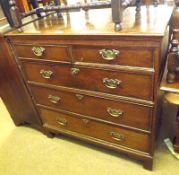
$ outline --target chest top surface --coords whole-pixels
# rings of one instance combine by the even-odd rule
[[[171,16],[173,9],[173,7],[165,5],[159,5],[158,7],[150,6],[142,6],[140,13],[136,14],[135,7],[130,7],[124,10],[122,22],[122,30],[118,32],[114,32],[114,24],[112,21],[111,9],[104,9],[90,10],[87,12],[82,11],[78,12],[63,13],[63,18],[57,18],[56,14],[47,16],[42,19],[32,22],[22,27],[22,32],[20,33],[16,30],[15,30],[7,35],[12,35],[54,35],[105,35],[103,36],[109,35],[124,36],[122,35],[135,36],[163,36]]]

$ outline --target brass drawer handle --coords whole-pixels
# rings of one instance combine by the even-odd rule
[[[36,46],[32,48],[32,50],[34,54],[35,55],[39,57],[42,56],[45,50],[45,48],[43,47]]]
[[[83,122],[85,122],[83,123],[87,125],[89,122],[89,120],[87,119],[82,119]]]
[[[76,94],[76,98],[79,100],[81,100],[85,97],[84,96],[80,94]]]
[[[71,74],[73,75],[77,75],[80,71],[80,69],[78,68],[73,67],[75,68],[71,68]]]
[[[116,109],[109,107],[108,106],[107,111],[112,117],[117,118],[122,116],[124,112],[123,111],[119,109]]]
[[[113,50],[101,49],[103,50],[99,50],[99,54],[103,56],[101,57],[106,60],[110,60],[109,61],[114,59],[118,56],[120,52],[118,50],[112,49]]]
[[[49,70],[50,71],[40,70],[40,74],[41,74],[43,78],[48,79],[50,79],[53,74],[53,72]]]
[[[55,104],[57,104],[61,99],[61,98],[57,96],[49,95],[48,98],[50,101],[51,102]]]
[[[122,82],[121,80],[115,79],[103,78],[103,82],[106,87],[113,89],[118,87]]]
[[[125,139],[124,135],[117,132],[111,132],[109,133],[110,135],[114,140],[121,141]]]
[[[64,127],[65,126],[67,125],[67,120],[63,118],[57,118],[56,120],[59,125]]]

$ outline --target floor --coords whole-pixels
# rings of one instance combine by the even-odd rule
[[[137,161],[120,154],[94,147],[84,143],[61,136],[62,137],[51,139],[39,132],[30,128],[24,127],[15,127],[11,120],[9,115],[2,101],[0,99],[0,175],[84,175],[133,175],[179,175],[179,160],[175,159],[169,152],[163,142],[164,135],[159,137],[159,142],[156,151],[154,161],[154,168],[152,172],[144,169],[141,164]],[[168,123],[166,126],[162,124],[161,131],[166,130]]]

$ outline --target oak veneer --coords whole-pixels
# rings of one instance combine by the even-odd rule
[[[45,63],[40,64],[36,63],[28,62],[22,62],[24,72],[26,77],[27,77],[28,81],[44,83],[60,86],[64,86],[89,90],[102,92],[119,95],[129,96],[143,99],[148,100],[152,100],[153,89],[152,85],[153,79],[153,75],[144,75],[127,72],[117,71],[111,70],[109,69],[108,71],[100,69],[90,68],[83,66],[75,66],[73,67],[69,64],[64,64],[56,65],[58,64],[49,65]],[[120,80],[122,82],[118,86],[118,88],[111,89],[105,86],[103,82],[104,78],[116,80]],[[47,71],[53,71],[52,79],[45,79],[38,73],[42,70]],[[80,72],[74,75],[72,73],[73,68],[77,68]],[[143,86],[143,89],[139,88]]]
[[[2,26],[2,28],[0,32],[0,72],[1,70],[0,77],[0,97],[1,97],[11,116],[13,120],[16,125],[27,124],[29,124],[34,127],[38,129],[40,124],[40,120],[39,120],[35,109],[32,103],[31,98],[29,94],[22,78],[19,72],[18,68],[14,59],[13,58],[12,53],[5,38],[4,37],[5,33],[6,33],[12,30],[8,25],[7,22]]]
[[[32,97],[31,101],[38,112],[38,117],[41,122],[38,126],[50,133],[62,133],[68,135],[114,150],[127,154],[142,161],[146,169],[152,169],[153,160],[161,103],[159,89],[159,85],[163,69],[163,65],[168,47],[168,25],[173,8],[166,5],[159,5],[158,7],[148,6],[143,6],[140,14],[135,12],[135,8],[129,8],[125,10],[123,18],[123,29],[119,32],[114,32],[110,10],[90,10],[89,12],[63,13],[63,20],[54,15],[49,16],[31,23],[22,27],[22,32],[20,33],[16,30],[7,34],[6,36],[8,40],[21,75],[25,83],[27,90]],[[118,50],[120,54],[111,59],[101,55],[101,49],[112,50]],[[36,53],[32,50],[36,46]],[[36,56],[40,49],[40,56]]]
[[[60,109],[73,112],[79,114],[93,117],[94,118],[98,119],[104,122],[110,123],[111,122],[116,125],[130,127],[134,127],[137,129],[147,130],[149,133],[151,125],[151,121],[152,107],[150,106],[146,106],[146,107],[133,103],[126,102],[117,100],[110,100],[106,98],[102,98],[94,96],[90,96],[82,93],[73,92],[69,92],[67,88],[66,92],[65,90],[56,90],[49,88],[44,87],[40,87],[32,85],[31,89],[35,99],[36,103],[39,104],[56,108],[60,108]],[[121,110],[122,113],[121,113],[120,117],[116,117],[116,118],[110,115],[110,110],[109,112],[108,108]],[[49,94],[60,97],[61,98],[59,102],[55,104],[51,102],[48,98]],[[96,106],[98,106],[98,110],[96,110]]]

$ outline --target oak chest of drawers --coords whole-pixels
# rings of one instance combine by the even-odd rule
[[[110,10],[90,10],[87,15],[83,12],[64,14],[64,19],[60,21],[56,16],[49,16],[38,21],[35,21],[22,28],[23,32],[19,33],[16,31],[7,34],[6,37],[12,50],[15,59],[28,90],[40,120],[38,124],[47,134],[54,133],[54,134],[63,133],[111,149],[127,154],[142,161],[145,168],[150,169],[152,168],[153,155],[160,111],[160,96],[158,92],[159,83],[165,56],[168,44],[168,23],[173,8],[165,6],[160,6],[156,7],[142,7],[141,16],[135,16],[135,8],[130,8],[125,11],[123,22],[123,30],[119,32],[115,32],[111,21]],[[163,13],[165,16],[165,20],[161,21]],[[95,17],[99,14],[99,18]],[[78,23],[74,21],[78,19]]]

